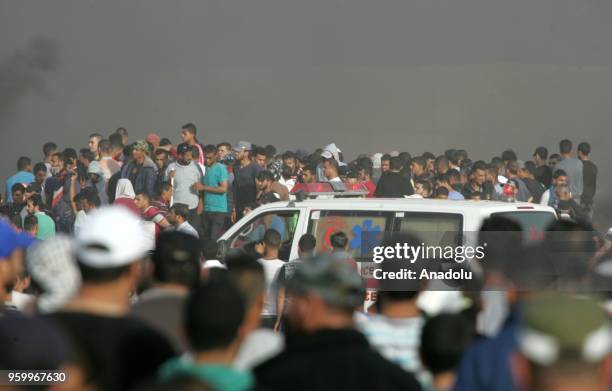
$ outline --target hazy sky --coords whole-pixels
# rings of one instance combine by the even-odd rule
[[[529,159],[537,144],[556,151],[560,138],[591,142],[601,171],[599,201],[612,192],[608,171],[612,164],[612,136],[612,3],[608,0],[405,0],[211,1],[16,1],[0,0],[0,154],[0,182],[13,172],[15,159],[23,153],[40,160],[42,142],[53,139],[63,147],[85,145],[87,135],[95,130],[106,134],[122,125],[136,138],[154,130],[177,141],[180,124],[193,121],[202,129],[204,142],[248,140],[275,144],[280,149],[302,147],[310,149],[335,141],[349,157],[361,152],[406,150],[415,155],[427,149],[436,153],[453,146],[466,148],[474,158],[489,158],[510,146],[524,159]]]

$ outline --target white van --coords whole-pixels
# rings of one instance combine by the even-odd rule
[[[309,199],[302,201],[276,202],[261,206],[240,220],[224,233],[219,240],[220,255],[223,256],[228,250],[241,247],[248,243],[262,240],[266,228],[276,228],[281,234],[283,243],[280,258],[286,260],[298,259],[298,240],[304,233],[311,233],[317,238],[317,252],[325,252],[330,250],[329,238],[334,232],[343,231],[348,235],[350,240],[349,251],[357,262],[369,261],[367,254],[362,254],[362,232],[369,232],[374,234],[365,236],[366,240],[383,236],[376,233],[401,232],[410,232],[416,234],[428,245],[464,245],[473,244],[465,233],[478,231],[484,219],[497,215],[511,218],[520,224],[527,239],[539,239],[548,225],[557,218],[555,212],[551,207],[528,203],[510,203],[490,201],[466,201],[427,199],[337,198],[331,199]],[[369,247],[379,243],[369,243]]]

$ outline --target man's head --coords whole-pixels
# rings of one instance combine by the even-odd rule
[[[157,190],[157,195],[165,202],[169,202],[173,194],[173,189],[172,185],[168,182],[163,182],[161,184]]]
[[[144,162],[149,150],[149,146],[147,142],[144,140],[138,140],[132,144],[132,155],[133,159],[136,163],[141,164]]]
[[[431,194],[431,185],[429,181],[425,180],[419,180],[415,182],[415,193],[420,195],[424,198],[428,198]]]
[[[196,353],[217,352],[227,360],[231,362],[237,353],[244,337],[240,332],[241,326],[245,318],[245,303],[237,287],[229,276],[223,275],[218,275],[198,287],[189,297],[185,305],[184,322],[185,332],[190,346]]]
[[[191,145],[195,143],[196,141],[197,134],[197,130],[196,126],[192,123],[188,123],[188,124],[183,125],[181,129],[181,137],[184,143],[190,144]]]
[[[302,260],[310,258],[314,255],[314,253],[316,246],[316,239],[314,235],[307,233],[308,234],[303,234],[298,242],[298,255]]]
[[[100,155],[100,157],[112,157],[113,150],[112,150],[110,141],[107,139],[102,139],[98,144],[98,151]]]
[[[204,163],[206,167],[210,167],[217,162],[217,148],[215,145],[209,144],[203,148],[204,159]]]
[[[25,193],[26,189],[21,183],[17,183],[12,186],[11,191],[13,202],[14,203],[18,205],[20,205],[24,203],[26,199],[25,197]]]
[[[24,258],[24,250],[33,242],[33,238],[29,234],[15,231],[8,223],[0,218],[0,302],[6,301],[6,296],[10,291],[15,281],[16,277],[22,273],[24,266],[23,262]]]
[[[222,161],[231,154],[231,150],[232,148],[230,143],[228,142],[224,142],[217,144],[216,149],[217,147],[217,160]]]
[[[193,147],[189,145],[186,143],[180,143],[177,148],[178,158],[178,162],[183,165],[189,165],[191,162],[193,158]]]
[[[478,161],[473,164],[470,173],[470,179],[473,184],[478,186],[482,186],[486,180],[486,176],[487,166],[483,161]]]
[[[353,311],[363,303],[365,291],[361,278],[355,269],[347,263],[328,260],[321,260],[321,262],[304,262],[296,270],[293,276],[287,283],[287,289],[292,299],[288,310],[287,319],[292,330],[299,332],[312,332],[322,329],[333,329],[350,328],[353,324]]]
[[[98,152],[98,148],[99,144],[103,137],[98,133],[94,133],[90,135],[89,136],[88,147],[91,152],[95,154],[99,153]]]
[[[124,127],[120,127],[116,129],[115,134],[117,134],[121,136],[121,139],[122,143],[121,143],[123,146],[128,145],[128,132]]]
[[[38,194],[33,194],[28,198],[27,203],[27,209],[28,213],[32,214],[40,211],[40,209],[43,205],[42,199],[40,195]]]
[[[165,168],[168,162],[168,160],[169,152],[166,150],[161,148],[157,148],[154,154],[154,158],[156,166],[161,170]]]
[[[125,304],[129,293],[134,287],[139,277],[139,263],[150,249],[144,238],[147,234],[142,221],[122,206],[107,206],[91,213],[76,234],[75,239],[75,253],[77,257],[77,263],[81,271],[83,285],[103,287],[107,285],[113,289],[118,289],[125,294]]]
[[[292,151],[286,151],[282,156],[282,160],[284,165],[290,168],[293,172],[295,171],[297,167],[297,163],[295,153]]]
[[[425,171],[426,167],[426,162],[424,158],[419,156],[418,156],[414,158],[413,158],[411,163],[410,165],[411,171],[414,176],[418,176],[422,175]]]
[[[348,237],[344,232],[340,231],[335,233],[330,236],[330,243],[332,247],[333,251],[346,251],[348,247],[348,241],[349,243]]]
[[[91,162],[95,160],[95,153],[86,148],[84,148],[79,151],[79,156],[78,160],[84,167],[88,167],[88,166]]]
[[[305,165],[302,171],[302,178],[304,183],[315,183],[317,178],[316,177],[316,167],[313,165]]]
[[[177,231],[162,232],[157,238],[155,249],[153,253],[152,259],[154,267],[153,274],[156,282],[166,284],[179,285],[188,289],[194,289],[198,286],[200,279],[200,257],[201,247],[200,242],[196,237]]]
[[[389,170],[392,172],[399,172],[404,168],[402,159],[398,156],[393,156],[395,157],[391,157],[390,162]]]
[[[32,165],[31,160],[29,157],[21,156],[17,161],[17,169],[18,171],[22,171],[31,172],[32,170]]]
[[[252,145],[250,142],[244,141],[239,141],[232,149],[235,159],[239,161],[244,160],[250,160],[251,155]]]
[[[58,148],[57,144],[53,142],[48,142],[43,145],[43,148],[42,148],[45,160],[47,161],[53,153],[57,152]]]
[[[65,167],[63,158],[62,153],[58,152],[56,152],[51,155],[50,162],[51,166],[52,174],[56,174],[62,171]]]
[[[104,179],[104,173],[101,165],[99,161],[98,161],[93,160],[89,165],[87,169],[87,173],[89,178],[93,184],[96,184]]]
[[[578,146],[577,151],[578,149],[578,156],[581,160],[588,159],[589,156],[591,151],[591,145],[587,142],[581,142]]]
[[[546,161],[548,157],[548,151],[546,147],[541,146],[537,148],[536,149],[533,155],[534,160],[538,166],[546,165]]]
[[[553,174],[553,184],[556,186],[563,185],[567,185],[568,181],[567,174],[564,170],[558,169],[560,170],[556,170]]]
[[[35,177],[35,181],[38,183],[42,184],[45,180],[47,176],[47,167],[43,162],[35,164],[33,171]]]
[[[524,163],[519,168],[519,177],[523,179],[527,178],[528,179],[534,179],[535,177],[536,169],[536,165],[533,161],[528,161]]]
[[[137,191],[134,200],[134,202],[136,206],[139,210],[144,211],[148,208],[149,208],[151,199],[150,200],[150,195],[145,191]]]
[[[571,141],[567,139],[564,139],[560,141],[559,146],[559,152],[561,156],[565,157],[571,155],[573,145]]]
[[[548,165],[552,168],[554,168],[559,161],[561,160],[561,156],[560,155],[555,153],[555,154],[550,155],[548,161]]]
[[[435,376],[447,373],[452,373],[456,372],[463,353],[472,341],[473,330],[465,315],[459,314],[441,314],[429,319],[423,328],[421,335],[421,341],[419,351],[420,358],[426,368]]]
[[[338,162],[334,159],[326,159],[323,163],[323,168],[324,176],[329,180],[331,180],[338,177],[338,166],[339,168]]]
[[[27,215],[24,220],[23,229],[26,232],[34,237],[38,235],[39,226],[37,217],[32,215]]]
[[[260,316],[264,303],[266,284],[264,268],[261,263],[245,254],[240,254],[239,256],[229,257],[226,261],[229,276],[233,281],[237,287],[241,295],[246,306],[246,311],[245,320],[242,329],[243,333],[247,334],[251,331],[259,327],[260,321]]]
[[[436,157],[434,164],[434,170],[437,175],[441,175],[446,173],[449,169],[449,161],[447,157],[443,155]]]
[[[506,164],[511,161],[515,161],[518,159],[516,154],[513,150],[509,149],[502,152],[502,154],[501,158],[505,165]]]
[[[264,253],[267,257],[271,257],[278,258],[278,252],[280,248],[282,242],[280,233],[276,230],[272,228],[270,228],[265,231],[263,239],[263,243],[265,247],[264,249]]]
[[[256,186],[258,191],[267,192],[271,190],[271,186],[274,181],[274,176],[270,171],[264,170],[266,171],[261,171],[257,174],[256,179]]]
[[[255,163],[259,166],[264,169],[266,169],[267,163],[267,158],[265,149],[261,147],[258,147],[254,149],[253,154],[253,159]]]
[[[448,199],[449,194],[449,190],[445,187],[437,187],[434,193],[434,198],[437,199]]]
[[[167,220],[174,226],[178,226],[188,220],[189,216],[189,207],[185,204],[179,203],[175,203],[169,210],[169,212],[167,216]]]
[[[384,154],[381,158],[381,164],[380,169],[381,167],[381,172],[384,173],[390,170],[390,162],[391,156],[388,154]]]
[[[95,210],[100,207],[101,201],[97,193],[94,189],[90,188],[85,188],[79,193],[80,197],[79,198],[81,207],[84,212],[89,215]]]

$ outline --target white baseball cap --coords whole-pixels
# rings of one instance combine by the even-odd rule
[[[75,247],[77,258],[81,264],[95,268],[108,268],[124,266],[137,261],[152,249],[143,221],[127,209],[121,206],[110,206],[101,208],[89,214],[75,237]]]

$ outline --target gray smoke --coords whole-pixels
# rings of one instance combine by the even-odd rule
[[[59,47],[55,40],[41,36],[30,39],[25,48],[18,50],[0,63],[0,131],[4,130],[2,125],[15,114],[19,104],[24,97],[31,93],[45,96],[45,77],[51,72],[57,69],[59,60]]]

